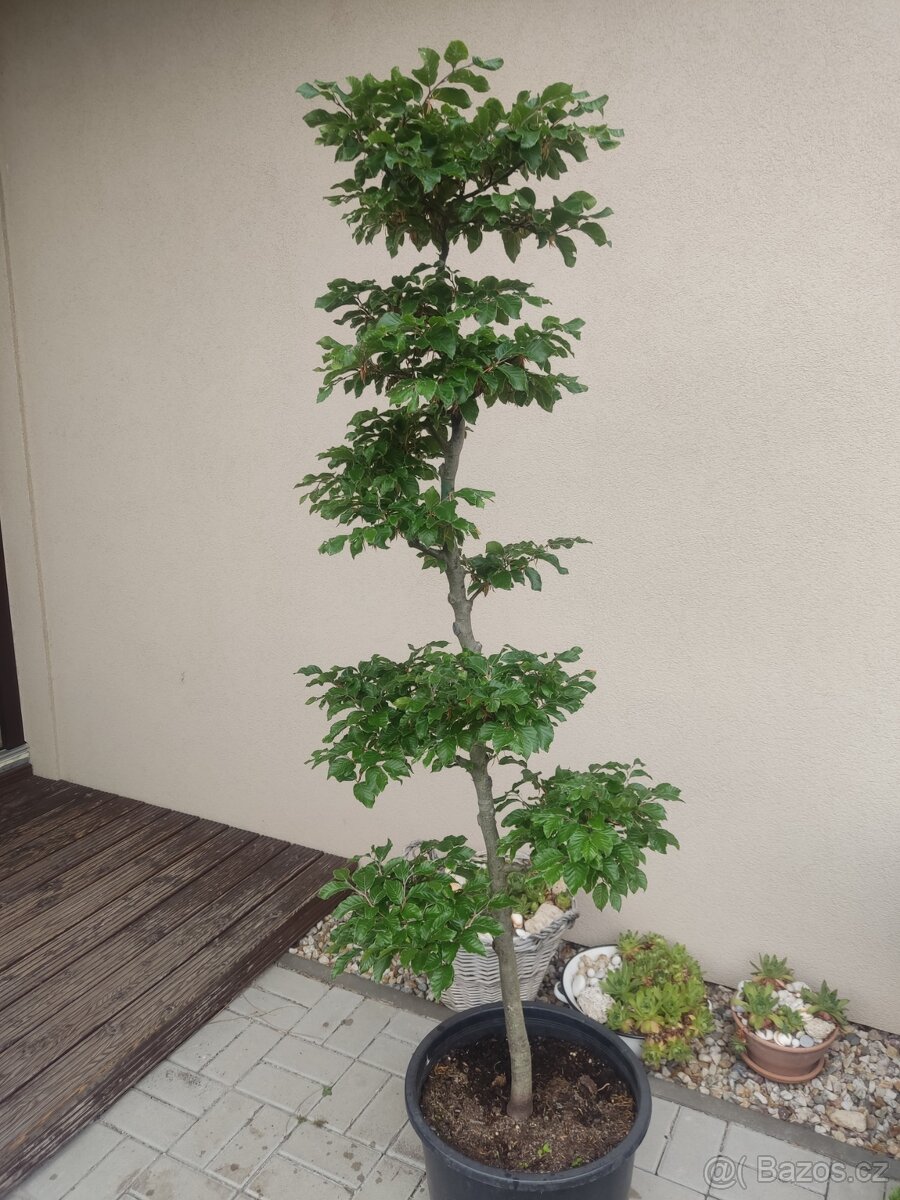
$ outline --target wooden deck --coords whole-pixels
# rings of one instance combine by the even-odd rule
[[[342,860],[314,850],[64,782],[39,779],[21,771],[0,777],[0,1195],[18,1182],[210,1018],[333,906],[315,895]]]

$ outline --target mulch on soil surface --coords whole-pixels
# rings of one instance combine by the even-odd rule
[[[420,1104],[426,1120],[439,1137],[459,1152],[490,1166],[527,1172],[556,1172],[587,1164],[609,1152],[624,1139],[635,1121],[635,1105],[629,1089],[603,1060],[584,1049],[556,1039],[532,1038],[534,1097],[534,1116],[519,1125],[505,1114],[509,1075],[509,1056],[505,1041],[494,1037],[454,1051],[437,1062],[423,1088]]]

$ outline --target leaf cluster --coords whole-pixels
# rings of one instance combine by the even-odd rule
[[[758,962],[751,964],[754,982],[770,984],[774,989],[784,988],[786,984],[794,980],[794,973],[788,964],[786,958],[768,954],[758,954]]]
[[[337,975],[356,959],[362,972],[370,970],[378,981],[395,958],[412,971],[427,974],[433,991],[438,998],[453,980],[453,960],[460,949],[483,955],[486,951],[479,935],[498,936],[501,927],[493,912],[499,904],[491,895],[487,872],[461,835],[421,843],[413,855],[391,856],[391,843],[373,848],[370,854],[339,870],[319,894],[325,898],[341,894],[329,949],[337,955],[333,973]]]
[[[589,891],[600,910],[610,904],[619,912],[624,896],[648,886],[643,868],[647,849],[665,853],[670,846],[678,847],[677,838],[662,826],[667,817],[665,803],[680,800],[680,791],[668,783],[652,784],[639,759],[632,764],[592,764],[586,772],[560,768],[546,778],[523,768],[522,778],[501,801],[501,807],[517,803],[501,822],[508,831],[500,842],[503,852],[513,857],[522,846],[531,845],[531,863],[550,885],[561,877],[571,892]],[[532,793],[523,800],[521,793],[530,788]]]
[[[604,150],[615,147],[621,134],[604,123],[581,124],[580,118],[603,113],[607,96],[592,97],[564,82],[553,83],[538,92],[521,91],[508,107],[489,93],[489,74],[502,66],[502,60],[471,56],[462,41],[452,41],[442,57],[432,48],[421,49],[422,65],[405,73],[395,67],[386,79],[350,76],[343,86],[327,80],[301,84],[297,91],[306,98],[325,101],[303,119],[317,131],[316,142],[334,149],[336,161],[354,164],[352,175],[335,183],[329,201],[346,209],[344,216],[358,242],[371,242],[381,235],[393,256],[408,238],[418,250],[431,243],[445,259],[449,246],[464,238],[471,250],[477,248],[486,232],[500,235],[509,259],[515,259],[525,238],[536,238],[538,246],[555,245],[570,266],[576,259],[576,246],[571,234],[580,232],[602,247],[608,239],[601,221],[611,213],[583,190],[541,204],[531,186],[506,186],[511,180],[559,180],[571,162],[584,162],[591,142]]]
[[[480,404],[509,403],[520,407],[535,403],[550,412],[564,390],[575,393],[586,389],[574,377],[551,371],[551,360],[571,357],[571,339],[578,339],[584,322],[578,318],[565,322],[546,315],[538,326],[522,322],[509,330],[510,322],[519,320],[523,303],[539,308],[548,302],[530,292],[527,282],[490,276],[475,281],[443,267],[418,266],[408,275],[395,276],[386,288],[371,281],[333,280],[316,305],[328,311],[347,310],[337,324],[349,324],[355,331],[354,342],[342,342],[328,335],[318,341],[323,350],[323,381],[317,400],[327,400],[338,383],[358,397],[368,385],[385,394],[391,406],[411,411],[430,406],[439,426],[455,408],[472,424],[477,420]]]
[[[640,935],[636,946],[627,941],[639,935],[627,934],[620,942],[623,964],[604,978],[602,988],[615,1000],[606,1020],[610,1028],[625,1034],[636,1034],[645,1037],[643,1056],[650,1067],[657,1067],[666,1062],[685,1062],[690,1056],[692,1042],[710,1031],[713,1025],[699,964],[681,944],[670,944],[658,934]]]
[[[466,754],[476,742],[497,751],[508,750],[524,759],[551,746],[555,726],[581,707],[587,695],[594,690],[593,671],[566,672],[564,665],[579,660],[580,647],[552,655],[533,653],[509,647],[489,656],[465,650],[456,654],[448,652],[444,641],[412,649],[407,659],[398,663],[378,655],[353,667],[304,667],[298,672],[310,677],[308,686],[322,689],[308,701],[323,707],[331,724],[322,748],[313,751],[310,761],[315,765],[327,763],[329,777],[354,782],[354,795],[369,808],[390,781],[407,777],[416,762],[436,771],[452,766],[470,767]]]
[[[534,564],[541,562],[549,563],[559,574],[568,574],[568,569],[562,565],[554,551],[562,548],[569,549],[578,544],[589,544],[587,539],[579,537],[556,537],[542,544],[529,541],[505,544],[489,540],[483,553],[464,556],[463,564],[469,576],[469,596],[488,594],[492,589],[509,590],[516,585],[528,582],[532,590],[538,591],[542,590],[542,578]]]
[[[849,1000],[839,997],[837,991],[830,988],[824,979],[816,992],[806,987],[801,994],[801,998],[809,1007],[814,1015],[829,1018],[843,1029],[847,1027],[848,1021],[846,1010]]]

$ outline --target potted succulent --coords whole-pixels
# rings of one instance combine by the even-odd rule
[[[644,856],[678,844],[665,827],[666,803],[680,798],[671,784],[653,785],[639,763],[537,772],[530,759],[551,746],[556,726],[581,708],[594,686],[593,671],[578,668],[579,647],[549,653],[506,646],[483,649],[473,625],[473,608],[519,584],[541,589],[541,563],[565,573],[556,553],[582,540],[564,537],[470,546],[479,533],[472,517],[494,494],[463,482],[460,463],[467,437],[486,408],[536,406],[550,413],[564,394],[586,389],[557,366],[570,355],[583,323],[547,315],[531,324],[522,315],[547,304],[525,281],[463,276],[447,263],[451,247],[498,238],[513,261],[524,242],[554,249],[574,265],[577,234],[602,247],[606,211],[585,191],[540,199],[530,182],[556,181],[594,145],[609,150],[618,140],[599,115],[607,102],[560,81],[505,104],[487,93],[501,60],[475,57],[457,40],[441,55],[427,47],[413,70],[302,84],[299,92],[318,105],[305,119],[339,162],[353,165],[331,193],[359,243],[383,237],[392,256],[408,242],[428,259],[388,281],[334,279],[318,303],[349,330],[346,340],[324,336],[321,401],[339,386],[350,396],[375,395],[351,420],[344,442],[320,455],[323,468],[302,480],[303,500],[342,530],[321,546],[326,555],[405,545],[436,577],[451,606],[455,651],[442,641],[416,647],[400,662],[378,655],[352,666],[302,668],[331,727],[312,758],[370,807],[391,781],[407,778],[415,765],[457,771],[474,791],[487,871],[461,836],[425,843],[412,859],[381,845],[337,873],[324,895],[341,895],[332,946],[338,971],[354,960],[377,976],[394,957],[429,976],[436,995],[451,985],[458,950],[496,954],[503,1001],[449,1017],[417,1048],[406,1076],[406,1100],[412,1125],[423,1140],[431,1200],[514,1191],[626,1198],[634,1154],[648,1127],[650,1099],[643,1069],[613,1034],[574,1012],[520,1000],[508,875],[520,838],[530,841],[532,866],[550,888],[562,877],[571,895],[584,888],[601,908],[645,887]],[[504,789],[492,777],[508,766],[515,781]],[[462,1125],[441,1118],[464,1108],[473,1115]]]
[[[680,1063],[690,1060],[693,1042],[711,1031],[712,1019],[700,966],[682,944],[671,944],[659,934],[625,932],[616,945],[583,952],[568,965],[563,988],[570,1003],[619,1034],[623,1041],[653,1068],[668,1062]]]
[[[809,1081],[822,1071],[827,1053],[846,1024],[846,1002],[824,980],[816,992],[805,983],[797,980],[785,959],[770,955],[760,955],[758,963],[752,964],[753,976],[739,985],[732,999],[732,1010],[736,1028],[734,1049],[750,1067],[768,1079],[783,1083],[800,1083]]]

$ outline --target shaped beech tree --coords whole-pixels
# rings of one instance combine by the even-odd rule
[[[494,493],[459,483],[464,440],[485,407],[537,405],[549,413],[564,394],[587,390],[556,364],[568,358],[584,322],[547,316],[531,325],[521,315],[548,303],[518,279],[467,278],[448,267],[448,252],[461,241],[474,252],[486,236],[498,235],[513,262],[526,239],[560,252],[567,266],[575,265],[577,233],[600,247],[608,242],[601,221],[611,214],[584,191],[542,200],[526,181],[557,180],[593,146],[613,149],[619,132],[580,119],[602,114],[608,97],[593,98],[562,81],[518,96],[510,107],[485,94],[502,60],[477,58],[455,40],[443,54],[423,48],[422,65],[408,73],[300,85],[301,96],[326,102],[304,117],[339,162],[354,163],[352,175],[336,184],[328,200],[342,208],[357,243],[383,237],[392,256],[407,242],[435,259],[385,283],[335,279],[317,303],[350,330],[350,340],[324,337],[322,401],[339,385],[357,399],[371,389],[383,404],[356,412],[342,444],[319,455],[326,468],[301,482],[310,509],[345,528],[320,548],[326,554],[405,544],[445,580],[459,651],[433,641],[398,663],[379,656],[351,667],[303,667],[332,725],[313,761],[338,780],[353,781],[355,798],[370,807],[391,780],[403,780],[415,765],[465,772],[474,788],[485,849],[481,857],[459,836],[423,843],[413,855],[393,856],[388,843],[339,872],[323,894],[343,893],[333,944],[339,971],[355,959],[379,978],[396,954],[412,970],[427,973],[438,996],[453,979],[453,961],[460,948],[485,954],[481,935],[489,935],[499,962],[511,1062],[510,1114],[522,1120],[531,1113],[531,1062],[518,986],[506,873],[518,850],[530,846],[532,868],[551,886],[562,878],[572,893],[585,888],[601,908],[647,885],[642,868],[646,849],[664,851],[677,840],[664,827],[664,801],[680,798],[670,784],[652,786],[639,761],[540,774],[528,765],[532,756],[551,747],[555,726],[577,711],[594,687],[592,671],[567,669],[581,657],[577,647],[552,655],[507,647],[485,653],[472,627],[475,601],[521,584],[541,590],[540,564],[567,573],[555,553],[585,540],[569,536],[468,548],[478,533],[472,516]],[[494,763],[517,768],[514,785],[496,795],[490,772]]]

